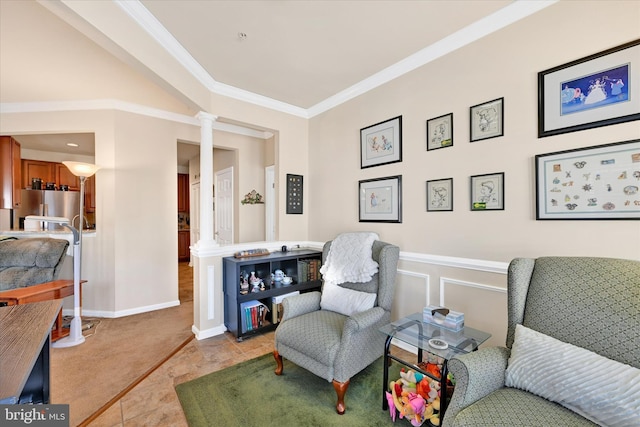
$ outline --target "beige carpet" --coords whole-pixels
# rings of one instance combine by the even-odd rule
[[[62,403],[70,405],[70,426],[77,426],[95,413],[133,383],[137,381],[192,336],[191,327],[193,323],[193,302],[185,302],[179,306],[142,314],[113,319],[99,319],[99,324],[94,328],[85,331],[86,340],[83,344],[69,348],[51,349],[51,403]]]

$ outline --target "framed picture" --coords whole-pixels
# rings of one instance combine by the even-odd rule
[[[445,115],[427,120],[426,125],[427,142],[426,147],[427,151],[453,146],[453,112]]]
[[[401,188],[402,176],[390,176],[388,177],[359,181],[359,222],[389,222],[402,223],[402,192]]]
[[[640,50],[640,39],[538,73],[538,137],[544,137],[631,121],[640,119]]]
[[[303,214],[303,175],[286,174],[287,181],[286,186],[286,195],[287,199],[286,212],[288,214]]]
[[[426,211],[453,211],[453,178],[445,178],[447,179],[442,179],[426,181]]]
[[[535,156],[536,176],[536,220],[590,219],[640,219],[640,139],[544,154]]]
[[[499,210],[504,210],[504,172],[499,173],[470,176],[471,194],[471,211]]]
[[[398,162],[402,162],[402,115],[392,119],[361,129],[360,133],[361,145],[361,169],[386,164]]]
[[[470,107],[470,142],[503,136],[504,134],[504,98],[499,98],[494,100]]]

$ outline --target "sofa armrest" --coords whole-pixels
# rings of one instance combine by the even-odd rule
[[[284,299],[282,303],[284,312],[281,322],[283,322],[289,319],[314,311],[320,310],[320,305],[321,293],[317,291],[291,296]]]
[[[504,387],[505,376],[510,350],[504,347],[487,347],[477,351],[453,357],[448,363],[448,369],[453,374],[455,381],[455,388],[445,415],[443,426],[450,424],[458,412],[494,391]]]

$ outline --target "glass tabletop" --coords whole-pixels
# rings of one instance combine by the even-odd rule
[[[478,346],[490,338],[491,334],[475,329],[466,326],[458,332],[443,328],[439,326],[423,322],[423,314],[420,312],[411,315],[388,324],[379,329],[382,332],[391,337],[402,341],[413,346],[444,358],[448,360],[457,354],[463,354],[476,350]]]

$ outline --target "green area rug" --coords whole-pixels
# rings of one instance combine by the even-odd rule
[[[241,426],[245,427],[270,425],[303,427],[308,426],[357,426],[368,427],[393,425],[389,412],[382,410],[382,388],[383,362],[381,358],[352,378],[345,397],[346,413],[338,416],[335,409],[336,397],[332,384],[285,360],[283,376],[274,375],[276,364],[272,354],[267,354],[176,386],[176,390],[189,426]],[[399,366],[394,363],[390,369],[390,379],[398,379]],[[401,425],[411,425],[405,420],[400,420]]]

